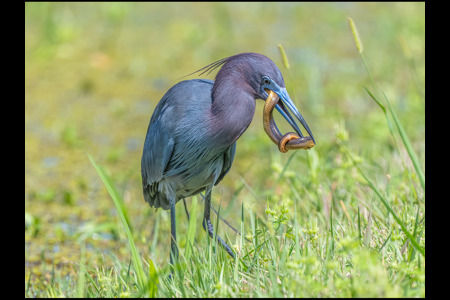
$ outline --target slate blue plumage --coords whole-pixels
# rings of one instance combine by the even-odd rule
[[[171,230],[172,234],[171,245],[171,259],[179,257],[176,245],[175,214],[175,205],[179,200],[205,191],[205,209],[203,226],[213,237],[213,228],[210,220],[211,192],[214,185],[218,184],[229,171],[232,165],[236,150],[236,141],[249,126],[253,118],[257,99],[266,99],[268,95],[266,89],[272,90],[280,96],[280,100],[276,108],[294,128],[299,135],[303,136],[286,107],[287,106],[312,136],[309,129],[287,93],[282,75],[277,66],[266,56],[255,53],[243,53],[214,62],[198,71],[209,72],[222,66],[216,76],[215,81],[199,79],[181,81],[169,89],[157,105],[150,120],[144,145],[141,163],[141,171],[144,197],[151,207],[167,209],[171,210]],[[234,252],[219,236],[219,241],[230,255],[234,258]]]

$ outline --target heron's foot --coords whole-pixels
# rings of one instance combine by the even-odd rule
[[[204,230],[208,232],[210,237],[213,238],[214,236],[214,229],[212,224],[210,220],[206,219],[204,219],[203,222],[203,226]],[[231,249],[227,244],[220,236],[216,235],[217,239],[221,245],[230,256],[234,259],[236,258],[234,253]]]

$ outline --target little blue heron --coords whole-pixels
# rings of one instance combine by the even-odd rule
[[[171,227],[171,249],[170,262],[178,258],[178,250],[176,244],[175,204],[185,198],[205,191],[203,227],[213,238],[213,226],[210,219],[211,197],[212,188],[220,182],[229,171],[233,162],[236,150],[236,141],[249,126],[255,113],[256,99],[267,99],[271,90],[281,99],[275,107],[302,138],[303,136],[291,115],[286,108],[287,107],[300,122],[314,142],[313,136],[307,124],[295,106],[286,90],[284,80],[280,71],[273,61],[263,55],[255,53],[241,53],[215,62],[193,73],[204,71],[200,75],[222,66],[216,75],[215,80],[196,79],[181,81],[170,88],[156,106],[148,126],[141,162],[141,171],[144,197],[151,207],[157,208],[170,209]],[[218,235],[218,240],[229,255],[235,258],[233,251]]]

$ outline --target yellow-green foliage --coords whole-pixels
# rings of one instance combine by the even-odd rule
[[[425,28],[424,3],[136,3],[130,2],[96,3],[32,3],[25,6],[25,297],[55,296],[116,297],[149,296],[234,297],[423,297],[425,293],[425,204],[424,179],[419,170],[425,170],[425,97]],[[213,191],[212,200],[216,209],[221,201],[221,215],[237,228],[242,228],[249,243],[219,222],[219,232],[239,253],[237,262],[232,261],[202,230],[203,204],[199,196],[196,214],[197,226],[189,226],[182,204],[177,205],[178,242],[181,260],[172,282],[167,281],[170,225],[168,211],[150,209],[143,199],[140,172],[140,160],[147,127],[152,111],[163,94],[183,76],[223,57],[251,50],[271,57],[282,71],[288,92],[313,131],[317,144],[312,150],[280,153],[262,130],[262,101],[258,100],[254,121],[238,142],[234,164],[230,172]],[[121,214],[88,158],[87,153],[103,168],[116,192]],[[274,117],[282,132],[292,131],[279,115]],[[195,243],[186,256],[186,249],[193,239]]]

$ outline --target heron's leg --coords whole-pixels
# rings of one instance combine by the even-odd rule
[[[239,235],[243,235],[241,233],[230,224],[226,220],[221,217],[212,205],[211,206],[211,207],[216,215],[230,228],[237,234]],[[252,241],[245,237],[244,238],[245,240],[251,243]]]
[[[214,238],[214,229],[210,219],[211,198],[211,192],[206,193],[205,202],[205,207],[203,223],[203,228],[209,233],[210,237]],[[217,235],[216,234],[217,239],[229,255],[235,259],[235,255],[229,246]]]
[[[220,216],[211,203],[211,207],[214,212],[220,219],[221,220],[230,228],[236,233],[239,235],[241,235],[240,231],[239,231],[233,227],[230,223]],[[244,238],[245,240],[251,243],[252,241],[245,237]],[[205,196],[203,194],[199,194],[202,196],[203,200],[205,200]],[[185,207],[186,209],[186,206]],[[189,220],[189,217],[188,218]]]
[[[169,201],[170,201],[170,208],[171,228],[171,245],[170,262],[173,266],[173,260],[174,258],[177,262],[178,260],[178,249],[176,243],[176,230],[175,209],[175,205],[176,203],[175,198],[171,197]]]
[[[185,198],[183,198],[183,202],[186,214],[187,214],[188,221],[188,223],[190,218],[186,203]]]

